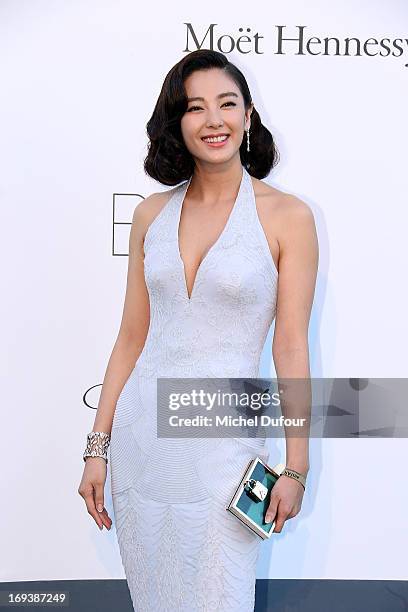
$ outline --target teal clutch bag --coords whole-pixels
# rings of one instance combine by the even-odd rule
[[[265,517],[270,501],[270,495],[273,487],[277,481],[280,475],[285,468],[284,464],[278,464],[272,468],[262,461],[259,457],[255,457],[249,463],[233,496],[226,509],[235,516],[249,529],[263,539],[269,538],[273,532],[275,521],[271,523],[265,523]]]

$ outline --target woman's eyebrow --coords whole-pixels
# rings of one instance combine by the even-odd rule
[[[221,99],[221,98],[233,96],[237,98],[238,98],[238,95],[234,92],[225,92],[220,94],[219,93],[216,97],[217,99]],[[205,98],[201,97],[196,96],[198,97],[193,97],[187,98],[188,103],[189,102],[198,100],[203,101],[205,100],[203,99]]]

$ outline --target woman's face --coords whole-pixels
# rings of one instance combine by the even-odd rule
[[[195,160],[218,163],[227,161],[238,154],[244,135],[244,131],[250,127],[250,114],[252,107],[245,113],[244,100],[238,86],[222,69],[212,68],[213,69],[195,71],[184,82],[188,100],[188,107],[181,120],[181,130],[185,145]],[[208,143],[202,139],[206,136],[227,134],[227,138],[224,142]]]

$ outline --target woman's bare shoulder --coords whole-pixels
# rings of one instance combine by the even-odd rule
[[[278,220],[284,222],[298,217],[300,218],[312,215],[312,211],[308,204],[298,197],[293,194],[284,191],[270,185],[259,179],[252,178],[257,206],[265,219],[273,217],[276,222]]]
[[[155,192],[146,197],[135,207],[132,222],[139,226],[141,235],[145,235],[148,228],[161,211],[166,205],[174,194],[177,188],[177,186],[161,192]]]
[[[308,204],[298,197],[292,194],[276,188],[260,180],[252,178],[258,215],[268,241],[273,258],[277,267],[281,256],[285,248],[291,248],[300,242],[315,244],[316,231],[314,217],[311,209]]]

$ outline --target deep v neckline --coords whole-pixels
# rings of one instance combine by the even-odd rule
[[[185,263],[181,255],[179,233],[182,211],[186,195],[192,179],[191,176],[184,186],[180,203],[178,207],[176,227],[176,241],[178,258],[182,268],[183,284],[184,293],[188,302],[191,303],[199,274],[203,266],[208,259],[209,255],[213,252],[227,231],[230,225],[238,207],[239,201],[241,198],[245,176],[245,169],[242,165],[242,174],[238,192],[233,205],[226,222],[221,232],[215,241],[207,250],[205,254],[202,258],[197,268],[194,278],[190,295],[188,291]]]

